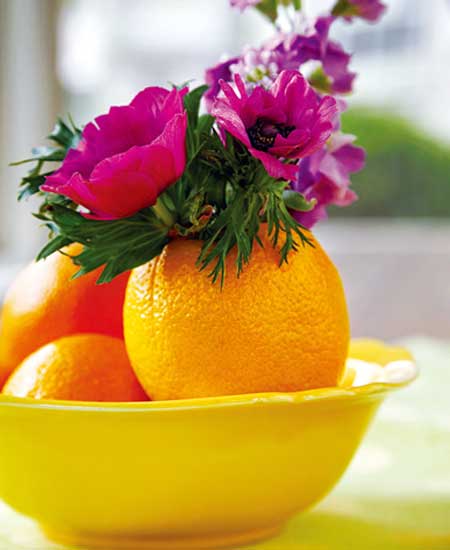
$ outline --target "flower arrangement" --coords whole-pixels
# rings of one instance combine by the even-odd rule
[[[99,282],[108,282],[121,273],[143,264],[160,254],[166,244],[175,238],[196,239],[202,243],[197,262],[199,269],[206,269],[213,281],[224,282],[226,259],[232,249],[237,248],[236,265],[238,275],[249,261],[256,242],[262,244],[258,234],[261,223],[267,223],[272,244],[276,247],[284,233],[279,263],[287,262],[290,251],[297,249],[299,244],[313,246],[309,231],[315,223],[325,218],[328,205],[347,206],[357,198],[350,186],[350,175],[364,168],[364,150],[354,145],[354,136],[342,134],[339,119],[346,106],[342,96],[351,92],[356,74],[349,69],[350,55],[330,36],[335,20],[342,18],[349,22],[356,18],[376,22],[386,8],[379,0],[338,0],[330,12],[306,23],[300,0],[231,0],[231,5],[243,11],[251,6],[273,22],[275,31],[273,38],[258,48],[251,47],[207,70],[205,76],[206,84],[190,90],[185,86],[169,89],[150,87],[143,90],[128,105],[115,107],[80,129],[72,122],[59,120],[49,138],[53,146],[35,149],[31,158],[24,161],[37,163],[20,184],[20,198],[39,194],[41,205],[37,217],[47,225],[52,237],[38,256],[44,258],[74,242],[82,244],[83,249],[74,259],[81,275],[103,266]],[[289,22],[288,29],[280,24],[282,11]],[[207,112],[200,110],[203,97]],[[312,61],[316,69],[307,71]],[[62,164],[53,170],[55,161]]]

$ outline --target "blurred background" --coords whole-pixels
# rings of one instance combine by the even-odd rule
[[[361,72],[344,121],[344,130],[355,134],[368,152],[367,169],[354,177],[354,187],[361,199],[350,208],[331,210],[330,219],[319,226],[316,231],[340,269],[348,297],[354,336],[368,335],[392,339],[415,335],[450,338],[450,108],[450,1],[386,0],[389,12],[375,27],[363,22],[337,24],[332,34],[354,53],[352,69]],[[256,13],[247,12],[242,16],[230,9],[226,0],[0,0],[0,295],[22,264],[34,256],[47,234],[32,217],[33,203],[16,204],[17,185],[24,168],[8,168],[9,161],[25,158],[33,145],[42,144],[57,115],[69,113],[81,125],[114,104],[128,103],[139,89],[152,84],[182,83],[193,78],[201,80],[204,68],[216,63],[223,53],[238,53],[245,44],[258,44],[271,34],[271,27]],[[324,0],[303,0],[310,11],[322,12],[331,2]]]

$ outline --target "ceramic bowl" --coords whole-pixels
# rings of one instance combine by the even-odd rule
[[[326,495],[344,472],[376,411],[388,393],[412,381],[417,372],[407,352],[371,341],[352,343],[346,378],[341,386],[304,392],[255,394],[161,402],[126,404],[106,404],[40,401],[0,397],[0,497],[16,510],[37,521],[49,538],[59,542],[92,548],[196,549],[238,545],[268,537],[278,532],[292,516],[314,504]]]

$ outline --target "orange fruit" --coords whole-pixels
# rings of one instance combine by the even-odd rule
[[[238,279],[235,274],[236,254],[232,252],[227,259],[227,273],[223,290],[195,266],[201,243],[193,240],[175,240],[168,244],[159,257],[133,271],[127,289],[124,307],[125,342],[132,366],[150,398],[158,400],[259,392],[293,391],[337,385],[343,372],[349,341],[349,324],[344,292],[338,272],[318,242],[313,239],[315,247],[305,246],[290,255],[288,264],[279,265],[279,252],[272,247],[264,226],[261,236],[265,248],[255,246],[250,262]]]
[[[92,401],[147,401],[148,398],[139,383],[130,365],[123,340],[98,334],[79,334],[62,338],[45,345],[26,358],[12,374],[5,384],[2,393],[9,396],[67,400]]]
[[[46,343],[71,334],[94,332],[123,338],[123,320],[122,313],[124,296],[129,274],[122,274],[110,283],[102,285],[95,284],[100,272],[95,271],[77,279],[70,279],[78,269],[69,257],[60,253],[55,253],[45,260],[29,264],[18,276],[6,294],[2,314],[0,332],[0,387],[15,367],[28,355]],[[66,248],[67,254],[76,255],[81,251],[81,245],[75,244]]]

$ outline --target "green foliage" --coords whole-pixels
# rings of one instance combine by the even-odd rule
[[[239,276],[245,264],[249,262],[255,242],[259,242],[258,233],[261,221],[267,221],[274,246],[278,243],[279,232],[284,232],[286,236],[285,244],[280,251],[280,262],[286,262],[289,252],[295,249],[294,234],[305,244],[310,244],[303,228],[294,220],[287,210],[283,192],[289,184],[275,180],[269,176],[260,162],[249,154],[245,147],[228,134],[224,143],[212,126],[214,119],[207,114],[197,119],[191,114],[187,138],[189,165],[177,186],[185,193],[180,205],[175,228],[180,235],[190,235],[198,231],[198,236],[203,242],[202,250],[198,260],[199,269],[208,269],[213,282],[219,281],[223,285],[226,273],[226,258],[232,248],[237,247],[236,269]],[[298,210],[309,210],[312,204],[297,197],[296,205]],[[197,102],[184,102],[187,110],[198,107]]]
[[[254,174],[254,179],[250,185],[237,185],[229,189],[226,205],[219,214],[205,230],[203,236],[204,244],[199,258],[198,264],[202,270],[212,264],[212,268],[209,274],[215,283],[219,278],[223,286],[226,270],[226,258],[232,248],[237,247],[236,267],[238,276],[249,261],[255,242],[262,246],[258,234],[261,221],[266,221],[268,225],[268,231],[272,238],[273,247],[278,244],[280,232],[285,233],[285,242],[280,251],[280,264],[287,262],[289,253],[297,249],[295,237],[303,244],[313,245],[306,234],[307,230],[301,227],[292,217],[287,208],[284,195],[287,183],[274,180],[269,177],[262,166],[258,164],[250,173]],[[305,211],[311,209],[312,205],[302,197],[303,200],[296,200],[296,209]]]
[[[331,83],[330,79],[325,72],[322,66],[319,66],[308,78],[309,83],[317,90],[320,92],[327,94],[331,93]]]
[[[271,21],[274,22],[277,18],[277,0],[263,0],[258,4],[257,3],[256,8],[263,14]]]
[[[51,174],[54,170],[44,170],[50,163],[61,162],[65,157],[69,149],[77,147],[81,134],[81,129],[77,128],[71,120],[66,124],[60,117],[47,139],[53,143],[53,146],[33,148],[31,158],[16,162],[10,164],[16,166],[28,163],[35,163],[34,168],[20,181],[18,198],[21,200],[35,194],[39,193],[39,188],[44,182],[46,176]]]
[[[358,15],[358,7],[354,5],[348,0],[338,0],[332,10],[332,15],[336,16],[343,16],[345,17]]]
[[[450,148],[427,136],[402,119],[392,114],[359,108],[350,110],[343,117],[343,131],[357,135],[359,144],[367,149],[367,165],[363,171],[352,176],[353,187],[359,196],[359,200],[349,207],[342,209],[334,207],[329,210],[332,216],[430,217],[450,217]]]
[[[284,7],[292,6],[296,11],[300,11],[302,9],[302,5],[301,0],[262,0],[254,7],[264,15],[273,23],[277,20],[278,14],[278,7],[281,6],[286,6]]]
[[[55,236],[40,252],[37,259],[42,259],[73,242],[77,242],[84,245],[83,252],[74,258],[74,263],[80,266],[77,277],[103,266],[105,266],[99,278],[98,283],[108,282],[121,273],[145,263],[161,253],[168,240],[168,228],[164,225],[150,208],[141,211],[135,215],[124,219],[105,221],[87,219],[77,212],[65,206],[55,205],[49,207],[38,217],[44,221]]]

